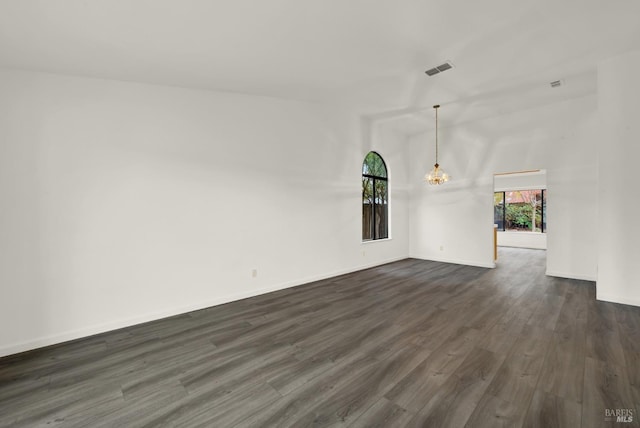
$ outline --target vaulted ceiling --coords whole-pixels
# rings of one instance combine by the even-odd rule
[[[597,64],[604,59],[640,47],[640,3],[636,0],[490,0],[479,2],[464,0],[54,0],[5,0],[0,3],[0,66],[12,68],[171,85],[333,103],[347,106],[376,119],[393,121],[399,130],[411,134],[431,124],[431,104],[439,103],[448,107],[447,120],[463,121],[533,107],[595,92]],[[423,71],[448,60],[455,64],[453,69],[429,78]],[[549,81],[563,79],[561,88],[550,89]]]

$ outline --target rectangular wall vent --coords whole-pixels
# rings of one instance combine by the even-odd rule
[[[453,68],[453,64],[450,63],[452,62],[447,61],[447,62],[443,64],[433,68],[426,70],[425,72],[428,76],[432,76]]]

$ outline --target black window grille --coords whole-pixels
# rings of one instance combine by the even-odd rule
[[[375,152],[369,152],[364,159],[362,170],[362,237],[363,241],[382,239],[388,238],[388,178],[386,164],[380,155]]]

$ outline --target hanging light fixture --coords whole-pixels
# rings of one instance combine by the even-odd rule
[[[425,176],[425,180],[430,184],[435,185],[443,184],[449,180],[450,176],[443,171],[438,163],[438,110],[441,105],[434,105],[433,108],[435,109],[436,121],[436,144],[435,159],[436,161],[433,169]]]

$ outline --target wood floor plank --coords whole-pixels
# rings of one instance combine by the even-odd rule
[[[351,428],[377,428],[400,427],[407,427],[414,414],[382,397],[370,407],[352,423],[348,425]]]
[[[493,380],[487,392],[505,401],[511,402],[526,410],[538,382],[538,378],[543,366],[544,359],[551,340],[546,329],[526,324],[519,337],[507,354],[503,363]]]
[[[567,400],[540,390],[537,390],[534,395],[525,420],[523,427],[530,428],[552,428],[579,427],[581,424],[581,405],[575,401]]]
[[[290,366],[288,370],[275,372],[269,375],[266,382],[282,395],[284,396],[299,388],[312,380],[329,373],[331,369],[337,366],[336,362],[325,359],[317,359],[312,357],[304,360],[295,359],[295,362]]]
[[[254,412],[281,398],[279,394],[266,383],[260,383],[248,387],[244,387],[232,393],[222,397],[218,400],[214,400],[188,412],[180,412],[179,416],[173,420],[176,426],[215,426],[230,427],[237,426],[240,421],[245,419],[246,415]],[[149,426],[157,426],[157,420],[146,425]],[[166,422],[164,417],[162,423]]]
[[[584,339],[581,340],[577,339],[571,342],[562,341],[554,337],[552,340],[541,371],[538,382],[538,388],[548,393],[552,393],[556,396],[578,403],[582,403],[584,373],[584,369],[586,354],[586,344]]]
[[[519,404],[503,400],[491,394],[485,393],[464,426],[467,428],[505,428],[522,427],[526,413]]]
[[[201,389],[209,391],[226,387],[230,384],[247,383],[255,383],[259,372],[266,370],[272,370],[282,364],[286,367],[294,365],[297,360],[291,356],[290,346],[276,344],[249,350],[249,351],[232,358],[228,358],[218,364],[208,364],[199,366],[184,373],[180,378],[181,383],[190,394]]]
[[[565,297],[549,293],[544,295],[542,300],[539,303],[536,310],[528,320],[528,325],[536,325],[549,330],[554,330],[556,327],[557,321],[565,301]]]
[[[519,336],[526,323],[526,319],[522,318],[517,314],[508,312],[503,315],[491,328],[482,339],[479,343],[479,346],[486,350],[498,353],[506,353],[506,350],[510,349]]]
[[[379,361],[369,356],[355,353],[349,356],[334,366],[322,375],[311,380],[282,398],[243,419],[242,424],[248,426],[273,426],[284,427],[300,425],[300,419],[305,417],[316,407],[319,402],[326,400],[333,395],[333,391],[348,387],[352,382],[353,378],[377,365]]]
[[[341,426],[350,424],[367,410],[369,404],[382,397],[386,391],[404,377],[428,355],[422,348],[415,347],[412,349],[398,352],[385,360],[378,362],[356,376],[351,376],[351,382],[346,382],[335,388],[306,413],[296,424],[303,425],[310,423],[326,426]]]
[[[124,403],[114,402],[99,408],[88,408],[65,418],[64,425],[76,428],[111,426],[135,426],[174,403],[187,397],[187,393],[181,385],[175,381],[171,384],[167,383],[160,387],[139,391],[125,398]]]
[[[637,413],[636,404],[629,387],[626,370],[612,362],[604,362],[598,359],[587,357],[585,363],[584,386],[582,409],[582,427],[608,427],[619,426],[615,420],[607,417],[607,410],[624,409],[633,409],[635,414]],[[640,426],[635,417],[633,422],[626,426]]]
[[[124,401],[121,391],[117,382],[94,382],[90,380],[37,394],[19,403],[15,403],[9,408],[2,408],[2,422],[5,418],[15,420],[14,425],[29,427],[39,424],[62,424],[67,418],[90,409],[97,409],[122,405]]]
[[[414,427],[430,426],[445,427],[463,427],[477,406],[504,359],[504,355],[498,355],[494,353],[477,347],[467,357],[456,371],[438,390],[425,406],[418,411],[407,426]]]
[[[475,344],[480,336],[477,331],[463,327],[458,330],[453,340],[442,345],[434,351],[420,364],[395,385],[385,396],[385,397],[401,407],[416,413],[436,394],[438,390],[463,362],[474,348]]]

